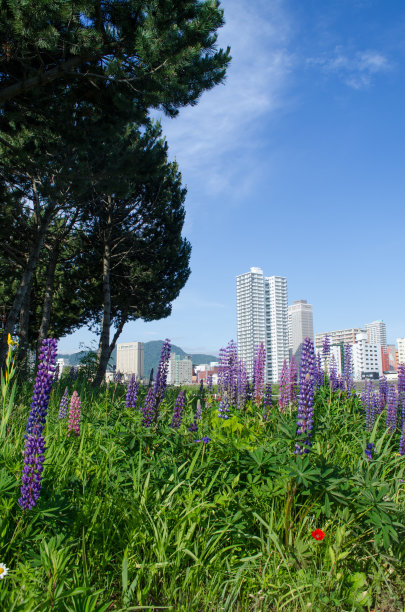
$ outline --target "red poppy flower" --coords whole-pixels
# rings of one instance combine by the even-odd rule
[[[311,534],[314,539],[319,541],[324,539],[325,535],[325,533],[320,529],[315,529]]]

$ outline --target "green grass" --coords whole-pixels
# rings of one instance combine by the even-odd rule
[[[83,402],[80,438],[67,438],[67,422],[58,420],[58,408],[66,384],[62,380],[52,391],[46,427],[46,451],[43,487],[37,508],[23,513],[18,504],[24,435],[32,388],[28,383],[18,385],[12,408],[5,424],[0,457],[0,559],[11,571],[0,583],[0,610],[10,611],[63,611],[142,610],[211,611],[404,610],[405,502],[405,459],[397,454],[399,434],[387,435],[384,414],[371,433],[366,433],[364,412],[357,398],[330,397],[326,388],[317,393],[315,412],[315,430],[311,453],[304,458],[294,456],[296,414],[281,414],[275,405],[266,423],[262,418],[262,409],[250,404],[244,413],[232,408],[230,420],[218,419],[216,402],[203,402],[203,419],[197,435],[188,432],[199,391],[187,389],[187,404],[181,430],[173,431],[169,426],[177,390],[167,390],[156,428],[142,429],[140,411],[125,408],[125,387],[120,385],[97,391],[81,380],[69,383],[70,393],[76,388]],[[370,463],[364,455],[365,444],[374,440],[378,453]],[[310,533],[318,527],[326,533],[324,540],[315,542]],[[204,435],[212,439],[208,445],[193,442]],[[140,390],[140,405],[147,391]]]

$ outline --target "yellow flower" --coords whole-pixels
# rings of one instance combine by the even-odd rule
[[[8,337],[8,338],[7,342],[9,346],[19,345],[17,341],[13,341],[12,337],[11,336],[9,332]]]

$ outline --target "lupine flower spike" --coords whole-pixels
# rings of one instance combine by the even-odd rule
[[[344,383],[344,390],[346,390],[346,394],[348,398],[350,397],[354,388],[353,379],[353,371],[352,362],[351,345],[346,343],[344,350],[344,371],[343,375]]]
[[[373,458],[372,453],[376,451],[375,450],[373,444],[374,443],[368,443],[364,452],[368,460],[372,460]]]
[[[63,395],[61,399],[58,417],[60,420],[65,418],[66,417],[69,403],[68,390],[67,386]]]
[[[18,501],[19,505],[25,510],[33,508],[36,504],[40,495],[45,447],[45,441],[42,434],[45,426],[47,409],[54,375],[57,347],[57,341],[53,339],[44,339],[42,345],[39,356],[39,364],[34,387],[31,409],[28,419],[25,438],[24,464],[22,476],[21,496]]]
[[[285,358],[283,364],[280,377],[279,398],[279,408],[281,412],[285,412],[287,407],[289,404],[289,369]]]
[[[128,386],[126,398],[126,407],[135,409],[136,405],[138,391],[139,387],[139,383],[135,381],[135,377],[134,373],[131,377],[131,378],[130,382]]]
[[[289,404],[291,408],[296,406],[297,402],[298,386],[298,367],[296,362],[294,356],[293,356],[290,363],[288,383],[289,383]]]
[[[175,402],[172,421],[170,426],[173,428],[179,428],[181,424],[185,401],[185,399],[183,391],[180,391]]]
[[[259,407],[262,401],[263,395],[265,374],[266,354],[263,342],[261,342],[256,352],[256,355],[254,361],[254,378],[255,382],[254,391],[254,396],[256,404]]]
[[[161,402],[162,402],[167,382],[167,378],[171,349],[171,344],[169,339],[165,339],[162,348],[160,360],[156,377],[153,388],[154,403],[155,402],[153,419],[156,423],[158,417],[159,409]]]
[[[155,399],[153,389],[151,386],[148,390],[142,410],[143,413],[142,426],[147,427],[151,427],[152,423],[154,419],[155,411]]]
[[[266,383],[265,387],[264,400],[264,406],[263,421],[267,421],[269,414],[270,411],[272,407],[272,387],[271,383]]]
[[[308,336],[304,341],[302,351],[300,374],[300,383],[298,403],[297,435],[307,434],[305,445],[308,447],[310,444],[310,438],[312,434],[313,422],[314,384],[314,359],[315,361],[313,342]],[[301,444],[297,442],[294,453],[298,455],[309,452],[308,448],[303,448]]]
[[[401,428],[403,428],[405,423],[405,364],[400,364],[398,367],[398,406],[400,411],[401,417]]]
[[[227,396],[225,395],[221,401],[219,403],[217,416],[220,418],[225,419],[225,420],[229,418],[229,411],[230,413],[229,402]]]
[[[68,423],[68,431],[67,433],[68,437],[72,433],[79,437],[80,433],[80,428],[81,406],[81,401],[77,391],[73,391],[70,404],[69,416]]]
[[[397,395],[395,387],[392,385],[388,387],[387,403],[386,426],[391,432],[395,431],[397,419]]]
[[[402,428],[402,432],[399,444],[399,453],[401,456],[405,455],[405,422]]]

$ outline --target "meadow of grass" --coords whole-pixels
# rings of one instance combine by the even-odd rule
[[[10,384],[3,399],[0,464],[0,559],[10,570],[0,583],[0,611],[52,611],[99,612],[107,610],[246,611],[358,610],[393,611],[405,609],[405,458],[398,454],[399,432],[388,432],[383,412],[370,432],[366,432],[364,408],[356,394],[349,399],[324,387],[316,392],[314,427],[311,452],[300,457],[293,454],[296,437],[296,409],[281,413],[275,401],[265,421],[262,408],[249,401],[245,410],[231,409],[229,420],[218,418],[218,403],[198,389],[185,389],[186,405],[180,429],[170,428],[174,402],[180,389],[167,388],[156,426],[143,428],[141,407],[148,389],[140,387],[137,408],[125,408],[126,387],[121,383],[94,390],[86,380],[65,377],[52,387],[45,432],[46,447],[44,476],[38,506],[24,512],[18,504],[27,418],[31,401],[32,383],[17,380],[13,396]],[[70,396],[75,389],[81,398],[82,412],[80,435],[67,437],[67,419],[58,420],[60,400],[67,385]],[[202,418],[195,433],[189,432],[198,399],[202,402]],[[363,451],[371,441],[377,450],[370,461]],[[317,542],[311,534],[317,528],[326,536]]]

